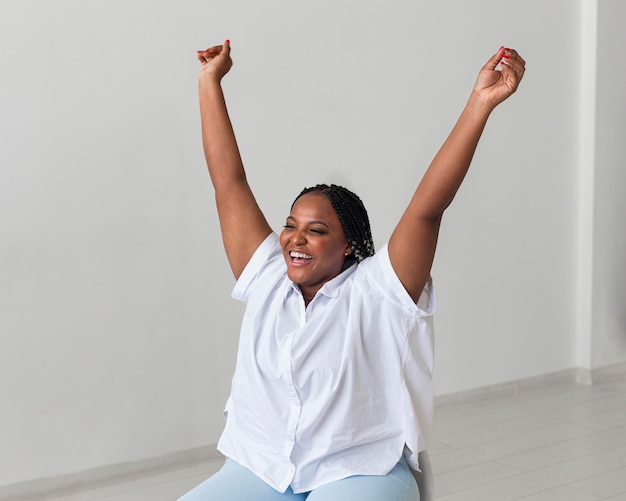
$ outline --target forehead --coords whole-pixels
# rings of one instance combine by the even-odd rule
[[[327,196],[322,193],[316,192],[312,192],[301,196],[294,204],[292,209],[290,215],[295,218],[332,220],[332,222],[340,223],[336,212]]]

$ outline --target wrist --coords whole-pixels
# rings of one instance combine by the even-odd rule
[[[479,114],[483,114],[487,116],[494,110],[498,103],[493,103],[484,99],[484,98],[480,93],[473,89],[468,100],[467,107],[473,111]]]
[[[198,78],[200,86],[207,88],[213,87],[217,87],[221,88],[221,83],[222,77],[218,75],[204,71],[200,71]]]

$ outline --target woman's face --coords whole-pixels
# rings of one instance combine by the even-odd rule
[[[351,250],[338,217],[329,199],[324,194],[312,192],[302,196],[296,201],[280,236],[280,242],[287,265],[289,278],[300,286],[305,298],[310,299],[324,283],[341,273],[345,257]]]

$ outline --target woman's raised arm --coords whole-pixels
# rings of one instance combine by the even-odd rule
[[[222,46],[215,46],[203,51],[198,51],[198,58],[202,65],[199,77],[199,94],[203,144],[204,152],[215,194],[223,241],[226,253],[235,278],[239,277],[256,249],[272,231],[257,203],[248,184],[243,164],[227,109],[220,82],[233,65],[230,55],[230,42],[226,41]]]
[[[444,211],[452,201],[466,174],[487,120],[495,107],[515,92],[524,74],[525,62],[515,50],[502,47],[482,68],[469,99],[452,131],[436,155],[423,177],[389,241],[389,254],[393,268],[409,294],[416,302],[429,277],[434,257],[441,220]],[[496,69],[499,63],[502,67],[501,71]]]

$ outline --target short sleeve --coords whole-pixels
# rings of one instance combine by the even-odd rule
[[[272,232],[259,246],[244,269],[236,283],[231,295],[232,298],[243,301],[246,301],[250,290],[261,272],[266,269],[268,262],[276,262],[278,258],[282,260],[277,234]]]
[[[416,304],[406,290],[394,270],[389,257],[387,243],[382,248],[377,251],[375,255],[364,262],[368,268],[373,278],[386,287],[406,311],[407,310],[414,316],[423,317],[432,316],[435,310],[435,298],[434,289],[431,276],[428,280],[422,291]]]

